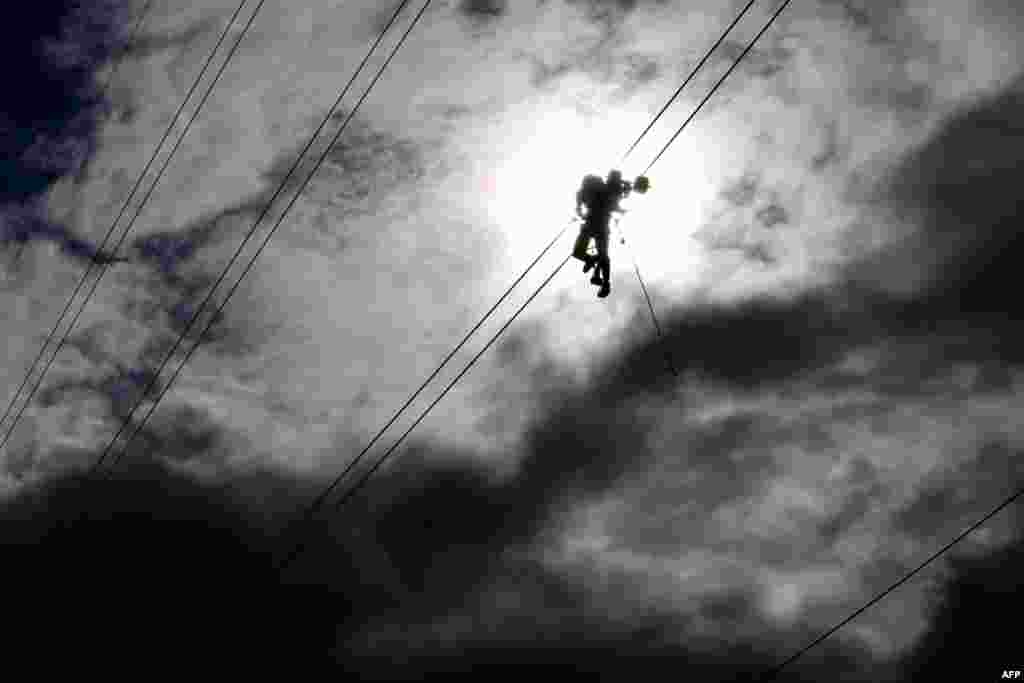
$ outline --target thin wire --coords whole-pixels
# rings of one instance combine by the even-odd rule
[[[376,471],[397,449],[409,435],[427,416],[434,408],[489,349],[494,343],[572,258],[572,255],[566,257],[536,289],[505,323],[449,383],[427,408],[425,408],[417,418],[408,428],[376,461],[371,467],[334,505],[335,512],[355,496],[358,491],[363,488]],[[278,567],[279,571],[284,569],[307,545],[301,543],[289,553]]]
[[[635,272],[647,304],[659,343],[663,341],[663,334],[649,294],[639,268],[635,254],[631,248],[627,247],[630,252],[630,256],[633,263]],[[664,353],[667,366],[669,370],[674,377],[678,378],[678,374],[670,349],[664,348]],[[624,236],[621,243],[626,244]]]
[[[241,1],[206,60],[199,74],[186,94],[164,132],[149,160],[137,178],[132,189],[96,251],[96,255],[89,263],[18,388],[0,420],[0,425],[6,419],[60,327],[64,319],[89,276],[94,265],[100,265],[100,272],[58,345],[0,443],[0,450],[8,442],[18,422],[30,404],[57,355],[63,347],[88,301],[96,289],[109,264],[100,261],[99,257],[124,214],[171,133],[178,119],[197,88],[219,49],[239,15],[247,0]],[[266,0],[262,0],[220,69],[159,172],[154,182],[113,251],[115,253],[127,235],[184,137],[188,132],[255,17]]]
[[[497,309],[566,231],[569,225],[565,225],[555,236],[473,327],[466,333],[462,339],[448,354],[436,368],[364,447],[332,481],[330,485],[309,505],[301,518],[292,525],[301,526],[307,523],[311,517],[336,488],[402,414],[447,365]]]
[[[773,678],[784,668],[830,636],[865,611],[880,601],[890,593],[915,575],[933,561],[946,552],[994,516],[1007,507],[1024,494],[1024,488],[1021,488],[986,515],[974,523],[958,536],[928,558],[914,569],[856,611],[775,667],[762,674],[758,680],[762,680],[766,676]]]
[[[777,10],[743,51],[734,61],[730,67],[712,88],[689,117],[681,125],[654,159],[648,165],[642,175],[646,175],[683,130],[685,128],[743,59],[786,7],[790,4],[791,0],[784,0]]]
[[[257,259],[315,174],[319,169],[349,123],[433,0],[427,0],[362,95],[341,125],[330,142],[253,255],[193,344],[186,353],[185,357],[152,403],[146,414],[128,438],[120,452],[112,461],[111,468],[115,466],[127,450],[128,446],[145,425],[199,345]],[[403,0],[385,28],[310,140],[271,199],[265,206],[227,265],[160,364],[130,412],[93,466],[93,470],[100,467],[145,397],[152,389],[160,375],[205,308],[248,242],[255,233],[257,226],[267,214],[274,201],[279,195],[322,129],[330,119],[350,86],[375,49],[410,0]]]
[[[786,7],[792,0],[784,0],[777,10],[736,59],[725,73],[716,83],[688,117],[679,127],[662,149],[650,163],[641,175],[646,175],[699,112],[727,78],[743,59]],[[657,334],[659,341],[662,341],[662,334],[659,322],[635,257],[631,252],[635,272],[647,303]],[[673,375],[678,377],[670,352],[666,349],[666,357],[669,368]],[[750,4],[742,12],[746,12]]]
[[[691,71],[687,77],[671,97],[621,158],[620,165],[626,160],[636,147],[681,93],[684,88],[696,75],[713,53],[721,44],[736,25],[753,5],[757,0],[750,0],[747,4],[703,57]]]

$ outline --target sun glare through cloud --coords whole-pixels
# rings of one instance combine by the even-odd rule
[[[584,174],[606,175],[611,168],[620,168],[627,179],[633,181],[649,161],[650,153],[640,149],[620,164],[622,154],[650,120],[649,112],[615,112],[599,118],[585,117],[570,109],[564,109],[538,117],[533,125],[520,127],[520,134],[505,139],[506,159],[486,181],[489,213],[507,235],[506,259],[514,264],[527,263],[564,222],[573,218],[575,195]],[[701,260],[701,247],[690,238],[698,223],[704,204],[714,196],[713,178],[704,170],[702,142],[693,136],[681,136],[651,172],[652,190],[644,196],[635,194],[621,203],[627,212],[618,226],[614,240],[613,268],[617,271],[633,267],[618,237],[628,238],[628,247],[642,265],[644,274],[654,282],[664,281],[679,286],[695,282],[694,267]]]

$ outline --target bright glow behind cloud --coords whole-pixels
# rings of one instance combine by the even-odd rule
[[[487,204],[490,215],[509,237],[507,258],[518,263],[532,258],[533,250],[573,215],[575,193],[584,174],[594,173],[604,176],[610,168],[621,168],[626,178],[634,179],[648,161],[635,154],[620,165],[621,154],[651,120],[648,112],[621,112],[598,119],[586,117],[568,108],[538,118],[518,135],[506,137],[507,155],[492,177],[493,192]],[[622,204],[629,211],[621,226],[646,275],[655,280],[676,280],[692,272],[701,252],[690,236],[698,223],[702,206],[715,193],[711,176],[703,171],[701,141],[693,136],[679,136],[652,175],[653,191],[645,196],[634,195]],[[619,255],[613,259],[619,270],[629,264],[616,240]]]

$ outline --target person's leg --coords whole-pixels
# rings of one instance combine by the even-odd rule
[[[576,239],[572,253],[573,257],[584,262],[585,264],[589,264],[591,258],[587,252],[591,236],[585,225],[581,227],[579,235]]]
[[[601,297],[607,296],[610,291],[610,260],[608,251],[609,241],[609,235],[608,231],[604,231],[595,238],[598,251],[597,262],[597,270],[600,275],[601,285],[601,289],[597,295]]]
[[[602,253],[607,253],[607,242],[606,231],[599,228],[594,230],[592,234],[597,252],[597,256],[591,256],[591,266],[597,265],[591,278],[590,282],[595,285],[599,286],[603,284],[604,280],[604,276],[602,266]]]
[[[609,236],[608,232],[603,232],[596,236],[595,242],[597,249],[597,265],[602,275],[602,279],[606,282],[610,280],[610,261],[608,248],[609,246]]]

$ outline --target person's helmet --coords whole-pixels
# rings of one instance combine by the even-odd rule
[[[584,193],[590,193],[599,192],[603,190],[605,184],[604,179],[596,175],[588,175],[583,178],[582,187]]]
[[[620,183],[622,180],[622,173],[618,170],[614,169],[609,171],[608,175],[608,179],[609,183]]]

